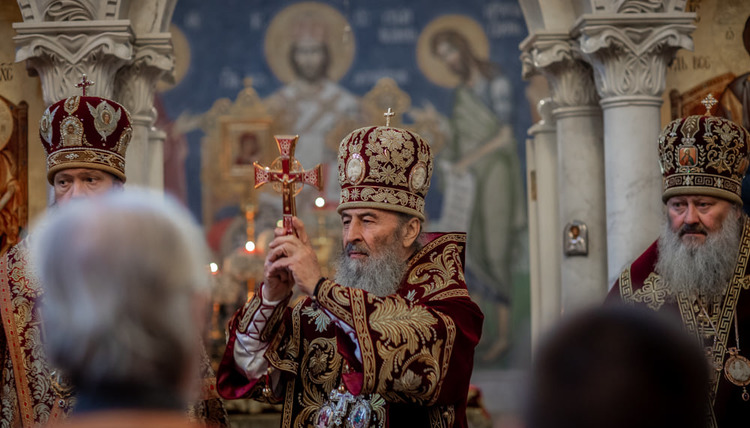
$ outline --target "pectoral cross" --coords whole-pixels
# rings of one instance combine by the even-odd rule
[[[300,164],[294,157],[295,147],[299,136],[279,135],[274,136],[281,155],[272,162],[271,167],[264,167],[254,161],[255,175],[255,189],[269,182],[274,184],[274,189],[283,195],[283,226],[287,235],[293,234],[292,217],[296,215],[295,197],[301,190],[304,184],[315,186],[318,190],[322,190],[322,178],[320,165],[315,166],[312,170],[304,171]]]

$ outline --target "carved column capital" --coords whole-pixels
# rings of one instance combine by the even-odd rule
[[[642,13],[595,14],[582,15],[570,33],[578,40],[581,53],[593,66],[597,90],[603,100],[622,97],[660,98],[665,87],[666,67],[673,58],[676,51],[682,48],[692,50],[693,42],[690,35],[695,28],[693,21],[695,14],[679,12],[661,13],[646,12]]]
[[[14,38],[17,47],[16,61],[27,61],[27,67],[33,69],[39,74],[42,84],[44,102],[50,105],[58,100],[79,93],[75,86],[84,72],[96,84],[90,88],[89,94],[97,96],[112,97],[114,77],[118,69],[124,64],[130,61],[133,47],[131,42],[133,38],[128,21],[112,21],[17,23],[13,25],[18,34]]]
[[[136,37],[134,45],[134,54],[131,63],[121,68],[116,77],[116,97],[131,113],[134,122],[138,122],[146,126],[151,126],[156,118],[153,105],[156,83],[164,77],[172,78],[174,63],[174,57],[170,33],[161,33],[159,34],[150,34],[145,37]]]
[[[552,98],[556,107],[597,107],[599,99],[594,82],[591,66],[583,60],[574,42],[567,33],[543,33],[539,32],[532,35],[522,42],[521,47],[523,53],[521,57],[524,68],[525,77],[535,72],[541,72],[548,78],[552,91]]]
[[[609,13],[632,13],[655,12],[683,12],[686,6],[687,0],[619,0],[615,1],[611,0],[592,0],[593,11],[600,13],[602,12]]]
[[[32,22],[43,23],[69,21],[67,22],[80,21],[115,20],[120,14],[121,0],[105,0],[91,1],[69,0],[17,0],[24,22]]]
[[[546,98],[539,101],[537,105],[537,110],[542,118],[528,129],[528,135],[533,138],[542,133],[552,133],[556,132],[556,122],[554,114],[555,106],[551,98]]]

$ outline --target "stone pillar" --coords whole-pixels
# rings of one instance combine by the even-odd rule
[[[121,69],[116,78],[116,96],[131,113],[133,132],[133,138],[128,150],[126,168],[129,183],[161,190],[164,188],[163,171],[163,144],[164,138],[154,127],[156,112],[154,108],[154,98],[156,83],[173,69],[173,53],[170,33],[164,33],[142,37],[137,37],[134,44],[135,52],[132,62]]]
[[[149,180],[148,187],[164,190],[164,166],[165,162],[164,157],[164,144],[167,137],[167,133],[152,126],[149,135],[149,149],[151,154],[150,158],[149,175]]]
[[[550,83],[555,107],[553,111],[557,133],[557,174],[555,180],[558,203],[555,227],[547,236],[546,247],[555,252],[559,265],[560,300],[556,316],[590,304],[600,302],[606,292],[607,278],[607,265],[605,208],[604,165],[601,113],[597,104],[598,100],[591,67],[582,60],[574,48],[568,33],[537,32],[527,40],[535,67],[545,75]],[[588,253],[584,255],[565,255],[566,231],[565,226],[573,222],[581,222],[586,226]]]
[[[552,99],[541,100],[538,109],[542,118],[528,130],[529,138],[527,142],[527,158],[529,198],[529,230],[531,273],[531,341],[533,349],[542,334],[555,325],[560,315],[560,255],[559,248],[551,243],[558,234],[557,146],[556,126],[552,114]]]
[[[692,24],[695,14],[679,12],[628,12],[613,14],[606,13],[582,15],[570,33],[579,41],[581,52],[593,67],[596,86],[604,113],[604,144],[605,148],[608,275],[608,284],[612,284],[624,266],[632,261],[652,242],[658,237],[662,220],[661,181],[657,158],[657,139],[660,128],[660,109],[667,65],[679,48],[692,49],[692,41],[689,35],[695,28]]]
[[[526,141],[526,159],[527,201],[528,230],[529,250],[529,276],[531,341],[532,352],[539,335],[537,330],[541,322],[541,261],[539,252],[540,248],[539,244],[537,198],[535,146],[535,137],[532,133],[533,126],[528,131],[529,137]]]

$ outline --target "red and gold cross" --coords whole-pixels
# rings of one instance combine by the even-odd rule
[[[317,165],[312,169],[307,171],[303,170],[300,164],[294,157],[295,147],[299,136],[279,135],[274,136],[277,143],[280,154],[272,163],[270,167],[264,167],[256,162],[254,163],[255,173],[255,189],[269,182],[274,184],[274,189],[283,195],[283,226],[287,235],[294,233],[292,225],[292,217],[296,215],[295,197],[301,190],[304,184],[311,185],[322,191],[322,181],[321,166]]]
[[[82,78],[80,83],[76,84],[75,86],[82,89],[82,95],[86,97],[86,91],[88,86],[93,86],[94,82],[87,80],[87,78],[86,74],[82,74]]]

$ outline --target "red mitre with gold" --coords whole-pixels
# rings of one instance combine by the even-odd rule
[[[410,131],[389,126],[388,119],[386,126],[361,128],[353,131],[340,142],[338,160],[339,182],[341,186],[340,204],[336,210],[340,213],[347,208],[375,208],[400,212],[415,216],[424,221],[425,197],[429,188],[433,169],[433,159],[429,144],[417,134]],[[394,114],[389,111],[385,117]]]
[[[703,102],[708,111],[704,116],[694,115],[674,120],[667,125],[659,136],[659,158],[663,179],[663,202],[676,195],[703,195],[722,198],[742,205],[741,192],[741,183],[749,164],[748,155],[748,144],[750,144],[750,134],[742,126],[723,118],[711,116],[710,111],[716,100],[710,94]]]
[[[85,74],[81,83],[76,86],[83,87],[83,96],[74,96],[58,101],[47,108],[40,121],[40,137],[47,155],[47,176],[49,183],[53,184],[54,175],[60,170],[74,168],[87,168],[105,171],[125,181],[125,160],[126,150],[132,135],[130,114],[122,105],[104,98],[85,95],[85,88],[93,83],[86,80]]]

